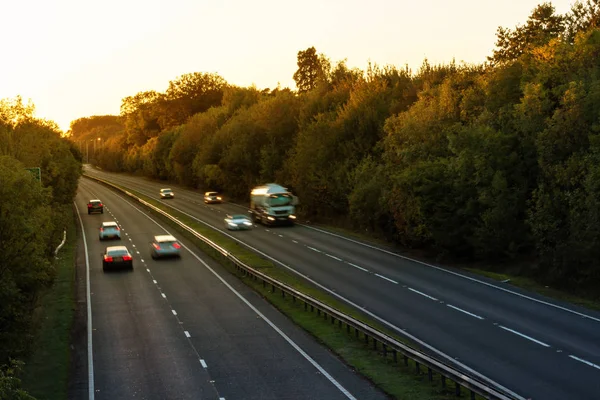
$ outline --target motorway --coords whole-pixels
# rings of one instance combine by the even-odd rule
[[[177,197],[164,203],[226,233],[282,265],[311,280],[334,295],[364,311],[396,331],[418,343],[423,350],[446,362],[451,362],[469,374],[491,380],[513,392],[516,398],[548,400],[571,399],[600,399],[600,313],[548,298],[488,279],[453,269],[423,263],[405,258],[388,248],[381,248],[308,226],[269,228],[258,226],[251,231],[228,233],[223,226],[224,214],[246,212],[240,206],[232,204],[204,205],[200,192],[122,174],[114,174],[87,168],[86,173],[127,187],[157,199],[160,187],[172,187]]]
[[[222,400],[245,399],[365,399],[382,400],[388,398],[370,383],[357,374],[235,277],[184,239],[180,238],[184,250],[180,259],[154,260],[150,257],[149,243],[154,235],[169,233],[168,229],[152,218],[138,205],[104,185],[81,178],[75,202],[81,220],[82,236],[81,241],[87,252],[86,262],[89,273],[91,316],[91,340],[89,344],[93,362],[90,371],[89,399],[209,399]],[[134,256],[134,270],[102,272],[102,250],[108,245],[126,245]],[[102,222],[113,220],[121,226],[122,240],[99,242],[98,229]],[[103,214],[87,214],[86,202],[93,198],[101,199],[105,207]]]

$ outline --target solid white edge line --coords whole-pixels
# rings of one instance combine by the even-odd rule
[[[371,245],[336,234],[304,224],[298,224],[298,225],[349,241],[373,249],[386,253],[390,255],[433,268],[437,270],[463,278],[508,293],[542,304],[593,320],[600,323],[600,319],[565,307],[542,300],[531,297],[487,282],[471,277],[437,266],[405,256]]]
[[[412,288],[409,287],[408,289],[411,291],[428,298],[435,301],[438,301],[438,299],[429,295]]]
[[[184,332],[187,338],[191,338],[191,337],[190,333],[186,330],[184,330]]]
[[[375,273],[374,275],[378,277],[393,283],[396,284],[398,284],[398,282],[382,275]]]
[[[586,360],[580,358],[573,355],[569,355],[569,357],[573,359],[588,365],[592,367],[600,370],[600,366]]]
[[[325,253],[324,253],[325,255],[338,261],[342,262],[343,260],[335,256]]]
[[[551,347],[551,346],[543,342],[526,335],[515,330],[506,327],[501,325],[497,325],[501,328],[512,333],[536,343],[543,346],[548,348]]]
[[[202,359],[200,359],[200,364],[201,362],[202,367],[206,369],[207,367],[207,366],[206,362]]]
[[[485,319],[484,318],[480,316],[469,312],[458,307],[454,306],[450,304],[445,304],[449,307],[456,310],[471,316],[481,320]]]
[[[85,233],[85,228],[80,214],[75,201],[74,204],[80,224],[83,238],[85,255],[86,271],[86,291],[87,313],[87,347],[88,369],[88,400],[94,400],[95,396],[94,383],[93,354],[92,339],[92,317],[91,300],[90,277],[89,252],[88,253],[87,241]]]
[[[278,264],[308,281],[335,297],[361,310],[368,315],[383,324],[395,330],[395,331],[437,354],[455,365],[485,381],[492,384],[513,396],[516,400],[526,400],[524,397],[473,369],[445,353],[386,320],[326,287],[313,279],[299,272],[288,265],[249,245],[224,231],[220,230],[214,226],[176,207],[170,205],[171,208],[203,224],[212,228],[233,240],[249,248],[268,259]],[[165,228],[146,214],[141,210],[134,206],[133,208],[143,215],[150,219],[167,232]],[[354,264],[348,263],[360,269],[367,270]],[[192,253],[197,258],[196,254]]]
[[[350,262],[345,262],[348,264],[354,267],[363,271],[368,272],[368,270],[367,269],[355,264]]]

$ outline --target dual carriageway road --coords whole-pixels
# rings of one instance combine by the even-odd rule
[[[164,201],[168,205],[233,237],[281,265],[314,282],[325,290],[362,310],[398,332],[421,344],[422,350],[446,362],[451,362],[468,373],[489,379],[515,393],[515,397],[537,399],[600,399],[600,313],[543,297],[511,286],[457,270],[423,263],[405,258],[390,248],[381,248],[307,226],[272,228],[258,226],[247,232],[227,232],[223,222],[224,214],[245,212],[245,208],[232,204],[204,205],[201,193],[171,185],[176,195],[175,199]],[[127,187],[157,199],[159,189],[168,185],[122,174],[114,174],[87,168],[87,174]],[[89,180],[82,179],[82,186],[90,185]]]

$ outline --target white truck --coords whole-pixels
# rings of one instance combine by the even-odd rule
[[[293,225],[296,219],[295,211],[295,207],[298,203],[298,198],[288,191],[287,188],[275,183],[263,184],[252,189],[250,195],[250,212],[255,223],[261,223],[265,225]]]

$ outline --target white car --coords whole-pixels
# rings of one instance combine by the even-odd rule
[[[251,229],[253,225],[252,222],[248,216],[241,214],[235,215],[227,215],[224,221],[227,229],[230,230],[247,230]]]
[[[173,189],[167,188],[162,188],[164,189],[160,189],[160,195],[161,199],[174,198],[174,194],[172,190]]]

